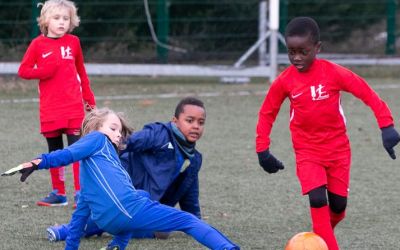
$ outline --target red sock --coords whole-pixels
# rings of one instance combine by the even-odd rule
[[[335,227],[340,221],[344,219],[345,215],[345,210],[342,212],[338,214],[339,213],[334,213],[334,212],[330,210],[330,220],[332,228],[333,230]]]
[[[63,167],[51,168],[50,169],[50,173],[51,177],[52,185],[53,190],[58,190],[58,195],[64,195],[66,194],[65,187],[65,182],[64,167],[62,166]]]
[[[73,170],[73,174],[74,184],[75,192],[80,191],[80,187],[79,174],[80,173],[79,169],[80,165],[79,162],[75,162],[72,164]]]
[[[329,250],[339,250],[339,248],[331,225],[329,212],[329,208],[327,205],[320,208],[312,208],[310,209],[313,227],[313,231],[317,234],[322,237],[328,246]]]

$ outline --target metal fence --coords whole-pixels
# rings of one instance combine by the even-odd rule
[[[96,1],[75,1],[78,7],[78,13],[81,18],[81,25],[73,32],[81,38],[86,61],[93,62],[152,63],[156,62],[169,63],[219,63],[232,64],[251,46],[257,41],[259,32],[259,0],[140,0],[122,1],[98,0]],[[285,25],[293,16],[313,16],[320,24],[324,53],[363,54],[378,56],[397,55],[396,35],[398,28],[396,24],[397,0],[280,0],[280,28],[282,32]],[[15,1],[0,1],[0,61],[19,61],[31,39],[38,34],[36,19],[40,10],[36,7],[38,0],[17,0]],[[284,53],[284,46],[279,49]],[[172,46],[167,48],[161,44]],[[256,55],[249,59],[255,59]]]

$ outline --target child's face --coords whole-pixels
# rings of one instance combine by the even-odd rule
[[[309,36],[290,36],[286,38],[287,48],[288,52],[288,56],[291,64],[295,66],[299,72],[304,72],[308,70],[315,59],[317,53],[319,53],[321,45],[321,42],[314,43]]]
[[[112,113],[107,116],[102,125],[98,130],[98,131],[103,133],[108,136],[113,143],[118,147],[120,143],[121,139],[121,133],[122,127],[121,122],[118,116]]]
[[[175,123],[177,127],[182,133],[188,142],[195,142],[200,139],[203,133],[205,124],[206,117],[205,110],[199,106],[193,105],[185,105],[182,112],[177,119],[175,116],[172,121]]]
[[[57,38],[61,37],[67,33],[70,27],[71,20],[70,15],[70,10],[64,7],[60,7],[60,8],[55,9],[51,12],[49,17],[48,20],[48,32],[47,36],[50,37]]]

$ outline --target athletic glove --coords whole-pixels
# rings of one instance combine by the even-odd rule
[[[85,106],[84,104],[85,110],[86,112],[90,112],[96,108],[96,106],[95,105],[91,105],[87,102],[85,102]]]
[[[271,174],[271,173],[275,173],[280,170],[284,170],[284,166],[281,161],[277,160],[269,151],[267,148],[267,150],[260,152],[256,153],[258,154],[259,165],[267,172]]]
[[[386,150],[392,159],[396,159],[395,150],[392,148],[398,144],[400,140],[400,136],[398,132],[396,130],[392,124],[391,126],[383,128],[381,128],[382,134],[382,139],[383,145]]]
[[[31,167],[23,168],[22,170],[18,171],[22,174],[20,178],[20,181],[23,182],[28,178],[28,176],[32,174],[32,172],[38,169],[38,165],[34,164],[36,163],[31,162],[32,166]]]

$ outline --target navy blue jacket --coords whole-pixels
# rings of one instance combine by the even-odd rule
[[[135,132],[128,138],[127,144],[127,148],[120,157],[122,164],[130,175],[135,188],[149,191],[151,199],[170,206],[175,206],[178,202],[181,209],[194,215],[201,219],[199,200],[199,184],[198,175],[202,162],[202,155],[196,150],[194,156],[190,161],[190,165],[175,178],[177,169],[179,148],[173,134],[170,122],[166,123],[157,123],[146,124],[141,131]]]

